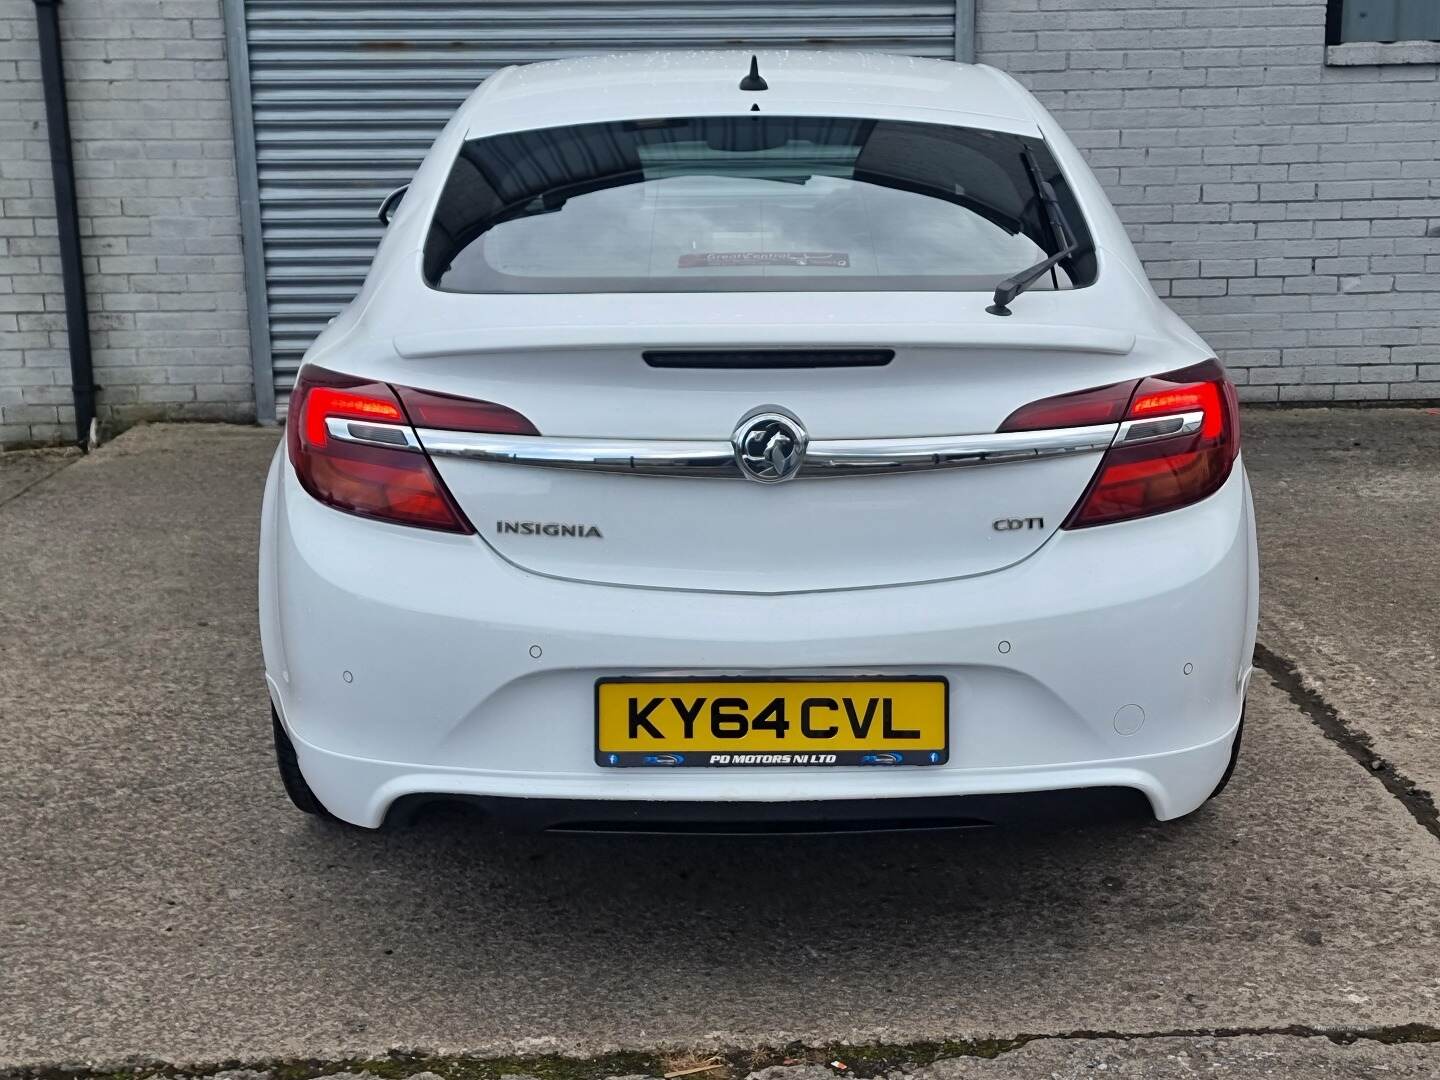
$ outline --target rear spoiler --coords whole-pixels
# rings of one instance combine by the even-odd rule
[[[1036,324],[988,319],[985,323],[969,322],[824,324],[820,337],[815,326],[791,324],[710,324],[651,326],[625,324],[561,326],[552,325],[479,327],[448,331],[432,331],[397,336],[393,343],[400,358],[415,359],[480,353],[568,350],[593,347],[650,349],[866,347],[979,348],[990,350],[1026,350],[1126,355],[1135,348],[1136,335],[1131,332],[1084,326]]]

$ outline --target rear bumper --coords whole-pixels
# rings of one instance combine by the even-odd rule
[[[935,828],[1050,820],[1072,813],[1080,819],[1107,815],[1123,802],[1116,791],[1136,792],[1160,819],[1180,816],[1198,807],[1215,787],[1228,762],[1236,731],[1234,727],[1212,742],[1161,755],[1074,764],[1058,768],[1014,766],[981,770],[945,767],[914,769],[838,769],[796,777],[781,770],[749,770],[740,784],[737,769],[703,776],[664,774],[636,783],[633,770],[595,770],[599,775],[508,773],[369,760],[333,753],[293,738],[304,777],[330,812],[356,824],[378,828],[395,809],[399,818],[436,796],[475,803],[486,817],[520,829],[572,831],[692,831],[696,832],[845,831],[926,826],[915,819],[929,819]]]
[[[261,624],[269,688],[308,782],[333,814],[374,828],[402,798],[435,794],[605,804],[758,804],[777,817],[798,804],[942,798],[1116,787],[1142,792],[1158,818],[1178,817],[1200,806],[1223,773],[1243,704],[1255,623],[1255,553],[1248,490],[1240,468],[1218,494],[1191,508],[1140,521],[1057,535],[1031,558],[1000,573],[923,585],[788,595],[715,594],[588,585],[536,576],[504,563],[475,538],[426,533],[350,517],[313,502],[278,460],[267,487],[261,548]],[[601,675],[938,674],[951,682],[951,761],[943,766],[912,768],[610,770],[593,761],[593,686]],[[1116,712],[1137,705],[1146,716],[1137,730]],[[872,818],[883,821],[893,808],[876,804]]]

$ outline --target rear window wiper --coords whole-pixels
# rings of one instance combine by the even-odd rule
[[[1008,316],[1012,313],[1008,305],[1033,282],[1048,272],[1053,276],[1055,267],[1081,251],[1084,246],[1075,236],[1067,221],[1052,184],[1043,175],[1032,151],[1027,146],[1024,151],[1024,159],[1038,198],[1045,210],[1049,229],[1061,249],[1053,255],[1001,281],[995,290],[992,304],[986,308],[987,312],[999,316]]]
[[[1055,267],[1081,250],[1079,243],[1072,243],[1053,256],[1022,270],[999,283],[994,292],[993,303],[985,308],[988,313],[999,316],[1008,316],[1013,314],[1007,305],[1036,280]]]

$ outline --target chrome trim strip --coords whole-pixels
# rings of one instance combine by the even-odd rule
[[[741,477],[731,444],[723,441],[641,440],[498,435],[418,429],[419,442],[430,454],[528,466],[656,475]],[[1107,424],[1057,430],[895,439],[818,440],[810,442],[797,479],[996,464],[1108,449],[1117,434],[1117,424]]]
[[[1077,453],[1101,451],[1112,445],[1117,425],[1107,424],[1073,428],[974,435],[889,439],[817,440],[809,444],[801,474],[815,476],[965,467],[1038,459]]]
[[[326,418],[327,435],[340,441],[379,447],[417,451],[421,450],[421,445],[412,428],[407,425],[365,421],[333,416]]]
[[[1130,446],[1164,438],[1189,435],[1199,431],[1202,426],[1205,414],[1202,410],[1160,417],[1128,420],[1121,423],[1115,437],[1114,446]]]
[[[730,442],[717,441],[598,439],[470,433],[422,428],[417,431],[421,445],[431,454],[529,466],[616,472],[638,472],[678,475],[740,475]]]
[[[539,467],[657,475],[741,477],[732,443],[723,441],[598,439],[470,433],[330,417],[326,421],[328,433],[339,441],[397,449],[424,450],[437,455]],[[888,439],[815,440],[809,443],[797,479],[1001,464],[1130,446],[1159,439],[1195,434],[1204,422],[1203,410],[1163,417],[1128,420],[1121,423],[1038,431]]]

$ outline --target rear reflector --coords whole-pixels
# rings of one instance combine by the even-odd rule
[[[308,365],[301,372],[292,395],[287,426],[288,453],[300,483],[318,501],[356,515],[402,524],[457,533],[470,533],[474,531],[448,493],[425,453],[409,444],[403,427],[392,428],[405,444],[391,447],[357,443],[333,436],[328,425],[335,420],[354,420],[373,425],[404,425],[407,421],[399,400],[387,384],[370,382]]]

